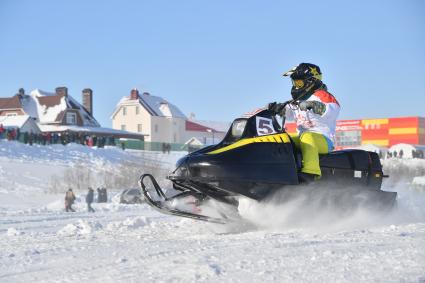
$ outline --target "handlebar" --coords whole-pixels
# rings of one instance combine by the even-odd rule
[[[285,109],[287,105],[290,105],[299,106],[299,102],[296,100],[292,99],[282,103],[276,103],[273,108],[271,110],[269,105],[269,110],[273,112],[271,113],[275,116],[278,115],[282,117],[282,128],[283,130],[286,121],[286,117],[284,109]]]

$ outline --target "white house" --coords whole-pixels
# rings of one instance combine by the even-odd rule
[[[120,100],[111,116],[113,128],[142,134],[145,135],[145,141],[155,142],[178,143],[183,143],[186,141],[184,136],[186,116],[174,105],[160,97],[152,95],[146,92],[140,95],[138,89],[133,89],[128,97],[124,97]]]
[[[203,122],[189,120],[178,107],[161,97],[154,96],[146,92],[140,94],[137,89],[132,89],[129,96],[124,97],[120,100],[111,116],[113,128],[137,133],[141,133],[145,135],[145,141],[167,143],[176,143],[183,144],[192,138],[195,138],[204,144],[211,144],[220,142],[227,131],[222,131],[207,125]]]

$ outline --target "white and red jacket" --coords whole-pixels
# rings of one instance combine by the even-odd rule
[[[316,114],[311,110],[302,111],[296,106],[288,105],[286,109],[286,117],[289,119],[293,118],[295,120],[297,127],[297,132],[300,134],[307,131],[312,132],[319,133],[325,136],[328,140],[328,142],[332,142],[332,146],[333,145],[335,138],[336,121],[340,110],[340,106],[338,102],[334,96],[325,90],[319,89],[314,92],[306,101],[318,101],[323,103],[326,107],[326,111],[321,115]]]

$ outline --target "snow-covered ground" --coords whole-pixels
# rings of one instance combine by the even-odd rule
[[[123,151],[115,148],[96,149],[78,145],[28,146],[13,142],[0,141],[0,282],[319,282],[425,282],[425,192],[418,188],[419,180],[412,186],[414,176],[404,177],[397,173],[384,182],[384,190],[398,191],[398,210],[382,215],[363,210],[341,219],[330,211],[316,212],[312,218],[304,217],[302,222],[294,218],[294,207],[278,207],[247,204],[244,211],[254,224],[248,227],[235,225],[216,225],[160,214],[146,205],[124,205],[118,203],[120,189],[109,190],[109,203],[94,203],[95,213],[87,213],[84,201],[85,190],[77,190],[76,213],[66,213],[63,209],[64,192],[71,187],[65,173],[78,167],[91,168],[92,174],[88,181],[93,186],[107,186],[104,174],[129,161],[132,167],[159,166],[169,170],[182,153],[175,152],[170,155],[152,152]],[[384,164],[388,168],[402,165],[413,170],[425,167],[425,160],[386,160]],[[129,167],[120,167],[121,172]],[[51,188],[58,183],[60,188]]]

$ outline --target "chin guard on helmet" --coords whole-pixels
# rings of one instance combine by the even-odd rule
[[[295,100],[306,100],[312,95],[315,90],[319,89],[323,85],[322,81],[322,74],[320,70],[319,66],[313,64],[307,63],[301,63],[301,64],[284,73],[283,76],[290,76],[293,85],[291,91],[292,98]]]

